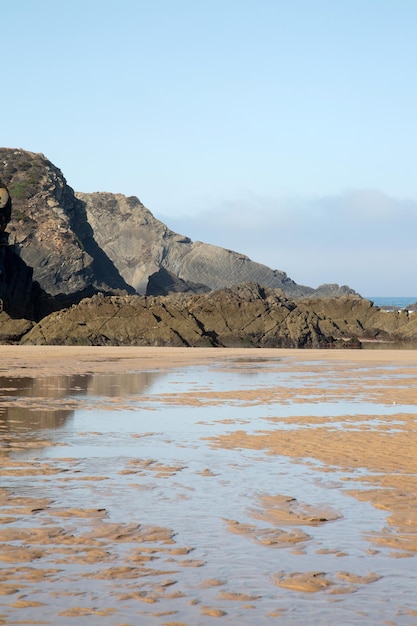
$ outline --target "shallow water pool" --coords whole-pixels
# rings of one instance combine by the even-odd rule
[[[353,369],[335,369],[324,364],[281,359],[240,360],[167,370],[35,379],[1,379],[0,420],[2,443],[0,501],[0,623],[109,625],[240,624],[417,624],[415,522],[410,512],[407,543],[400,541],[404,528],[388,521],[393,510],[380,506],[371,491],[394,489],[393,475],[399,483],[406,470],[390,466],[383,482],[384,466],[378,446],[402,433],[409,438],[417,411],[415,403],[404,393],[394,405],[393,397],[398,389],[407,389],[416,372],[413,368],[370,368],[361,376]],[[369,440],[369,463],[365,451],[356,442]],[[326,436],[330,445],[317,445]],[[416,475],[410,467],[406,479]]]

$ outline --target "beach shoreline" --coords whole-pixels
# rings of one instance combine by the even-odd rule
[[[91,373],[107,373],[129,371],[140,371],[146,369],[163,369],[196,365],[202,365],[212,362],[226,362],[230,359],[288,359],[306,362],[313,361],[358,363],[365,365],[399,364],[410,365],[417,362],[417,350],[335,350],[264,348],[200,348],[104,346],[97,347],[73,346],[36,346],[0,345],[0,375],[4,376],[19,377],[24,376],[37,377]]]

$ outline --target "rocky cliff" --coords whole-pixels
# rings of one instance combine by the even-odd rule
[[[8,229],[10,233],[9,240],[26,264],[33,269],[33,277],[47,293],[52,295],[65,294],[73,294],[75,302],[78,295],[87,295],[99,290],[113,290],[129,288],[94,240],[91,227],[88,223],[84,207],[75,197],[73,190],[68,186],[60,170],[42,155],[19,150],[0,149],[0,179],[8,186],[13,202],[12,218]]]
[[[101,291],[107,293],[152,293],[152,284],[157,284],[156,293],[175,291],[195,291],[219,289],[248,281],[253,281],[266,287],[279,288],[292,298],[318,294],[336,295],[353,292],[348,287],[324,286],[317,290],[297,284],[282,271],[272,269],[252,261],[245,255],[208,244],[191,241],[188,237],[175,233],[157,219],[137,198],[111,193],[75,193],[68,185],[61,171],[43,155],[21,150],[2,148],[0,152],[0,179],[9,189],[13,202],[12,220],[9,226],[10,240],[16,251],[29,267],[33,268],[33,277],[47,294],[72,296],[75,303],[85,296]],[[154,277],[150,287],[148,283],[150,275]]]
[[[172,231],[155,217],[137,198],[108,193],[75,193],[67,184],[61,171],[40,154],[2,148],[0,152],[0,180],[3,184],[0,199],[4,211],[0,242],[0,342],[50,344],[297,347],[360,347],[364,341],[401,342],[412,346],[417,340],[417,312],[383,312],[345,286],[324,285],[315,290],[295,283],[285,273],[254,262],[242,254],[189,239]],[[12,220],[8,211],[8,190],[13,201]]]
[[[307,286],[298,285],[283,272],[252,261],[246,255],[198,241],[194,242],[187,237],[173,232],[164,224],[155,218],[149,210],[144,207],[136,197],[127,198],[121,194],[99,193],[76,193],[76,197],[84,204],[88,221],[93,230],[95,239],[101,248],[113,262],[126,282],[134,288],[137,293],[160,294],[168,272],[174,280],[167,283],[164,294],[171,293],[170,286],[175,284],[173,291],[185,290],[214,290],[252,281],[267,287],[279,288],[292,297],[301,297],[318,293],[322,295],[340,295],[344,293],[355,293],[350,288],[336,285],[321,286],[318,291]],[[158,282],[157,292],[152,291],[153,282]],[[162,269],[164,279],[159,275]],[[150,275],[153,280],[149,286]],[[182,282],[182,288],[176,279]]]

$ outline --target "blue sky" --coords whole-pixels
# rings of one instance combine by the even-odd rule
[[[314,286],[327,282],[348,284],[364,295],[417,295],[416,274],[417,178],[416,174],[417,124],[416,36],[417,4],[414,0],[122,0],[21,0],[2,6],[2,146],[42,152],[62,170],[70,186],[79,191],[110,191],[136,196],[169,227],[198,240],[237,250],[260,262],[282,270],[299,283]]]

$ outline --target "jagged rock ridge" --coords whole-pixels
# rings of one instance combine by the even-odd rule
[[[253,282],[204,294],[177,294],[170,296],[105,296],[99,294],[45,318],[24,336],[22,342],[31,344],[86,345],[191,346],[240,347],[332,348],[337,347],[359,348],[362,341],[401,341],[408,342],[417,340],[417,314],[402,312],[385,313],[368,301],[356,296],[291,301],[279,290],[261,287]]]

